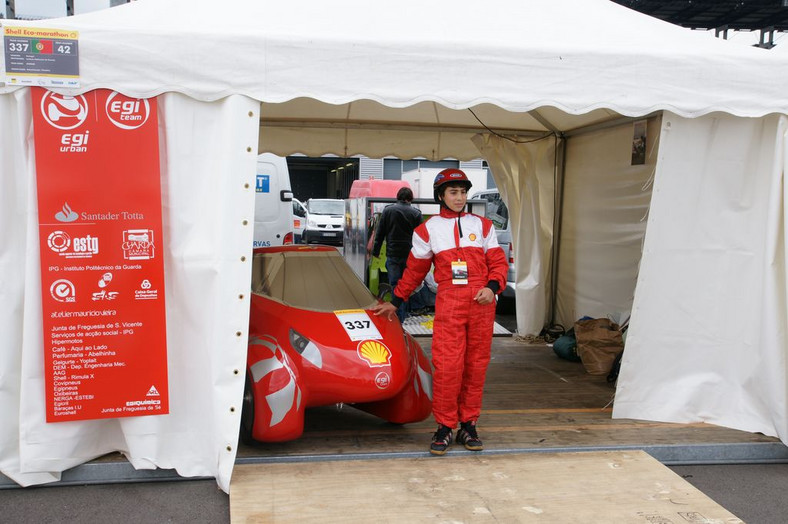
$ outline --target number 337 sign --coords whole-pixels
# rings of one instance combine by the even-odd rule
[[[357,309],[352,310],[342,310],[334,312],[349,337],[351,341],[368,340],[375,340],[383,338],[365,310]]]

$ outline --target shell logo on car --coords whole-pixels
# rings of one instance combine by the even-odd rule
[[[374,340],[366,340],[359,343],[357,350],[359,357],[366,362],[371,367],[379,367],[389,365],[391,355],[391,351],[381,342]]]

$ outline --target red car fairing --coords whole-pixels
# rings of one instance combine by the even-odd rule
[[[394,423],[416,422],[425,419],[431,412],[431,366],[420,347],[411,336],[403,331],[399,323],[372,315],[365,309],[375,304],[375,298],[356,276],[335,249],[328,247],[283,246],[255,250],[253,277],[247,376],[242,432],[247,439],[270,442],[295,439],[303,432],[304,408],[339,403],[347,403]]]

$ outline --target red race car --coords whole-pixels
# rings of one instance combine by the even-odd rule
[[[366,310],[377,302],[334,247],[288,245],[261,249],[254,250],[247,374],[242,415],[241,434],[244,441],[278,442],[295,439],[303,433],[305,407],[345,403],[394,423],[406,423],[424,420],[431,413],[432,391],[431,365],[420,346],[397,322],[374,316]]]

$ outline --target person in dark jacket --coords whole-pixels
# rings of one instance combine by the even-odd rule
[[[385,207],[378,222],[373,249],[373,257],[379,257],[383,241],[386,240],[386,267],[389,283],[393,289],[401,278],[411,249],[413,232],[416,227],[422,223],[422,212],[411,205],[413,198],[412,190],[408,187],[402,187],[397,194],[397,203]],[[397,310],[397,315],[401,323],[405,320],[407,304],[403,303]]]

